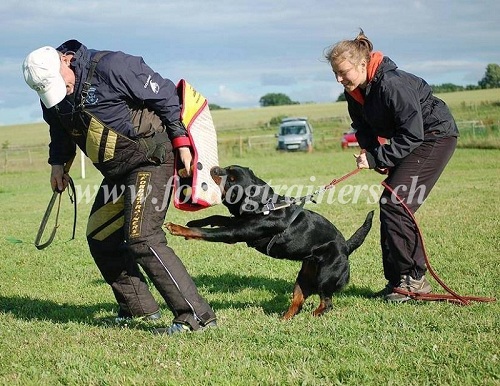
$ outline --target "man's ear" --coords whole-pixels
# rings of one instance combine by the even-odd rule
[[[69,66],[71,62],[72,57],[73,59],[73,54],[62,54],[61,57],[61,61],[62,61],[64,65],[69,67]]]

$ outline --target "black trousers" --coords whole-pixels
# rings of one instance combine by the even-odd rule
[[[393,285],[398,285],[401,275],[410,274],[413,278],[420,279],[426,271],[425,260],[421,242],[412,219],[387,189],[384,189],[380,201],[380,231],[383,266],[385,278]],[[417,211],[431,191],[454,152],[458,138],[450,137],[432,141],[424,142],[405,158],[395,167],[391,169],[385,181],[405,203],[413,213]]]
[[[91,253],[103,277],[111,287],[121,310],[135,316],[149,315],[157,312],[159,308],[139,267],[146,273],[174,315],[174,322],[188,323],[195,330],[215,319],[215,314],[209,305],[199,294],[195,284],[180,259],[168,245],[162,228],[170,200],[170,195],[172,190],[173,156],[166,163],[159,166],[141,166],[120,181],[111,182],[104,180],[101,185],[92,208],[87,228],[87,238]]]

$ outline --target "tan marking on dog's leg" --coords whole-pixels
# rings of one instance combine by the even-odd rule
[[[313,311],[313,316],[317,317],[322,315],[326,312],[332,308],[331,300],[327,298],[323,298],[325,299],[320,299],[320,303],[317,308]]]
[[[177,236],[185,237],[187,239],[202,239],[202,235],[197,232],[194,231],[190,228],[169,222],[168,222],[164,224],[170,234]]]
[[[295,282],[291,304],[288,310],[282,318],[286,320],[290,319],[297,314],[301,310],[304,303],[306,299],[310,296],[313,291],[315,284],[311,283],[315,283],[317,272],[317,264],[307,261],[303,261],[301,269],[299,273]]]
[[[294,286],[293,294],[291,304],[289,308],[283,317],[284,320],[288,320],[295,316],[301,309],[305,301],[305,298],[301,288],[299,284],[297,282]]]

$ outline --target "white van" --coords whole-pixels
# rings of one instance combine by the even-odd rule
[[[277,136],[278,139],[277,150],[292,151],[311,151],[313,144],[313,129],[311,125],[308,121],[307,117],[291,117],[282,119]]]

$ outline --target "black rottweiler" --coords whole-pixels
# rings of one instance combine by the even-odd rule
[[[221,188],[223,202],[233,217],[216,215],[188,222],[186,227],[171,223],[166,224],[168,231],[173,235],[183,236],[187,239],[200,239],[208,241],[229,243],[244,242],[262,253],[274,258],[302,261],[302,266],[294,285],[292,303],[283,318],[290,319],[299,312],[307,298],[312,294],[320,294],[320,303],[313,313],[314,317],[321,315],[332,307],[331,298],[334,292],[341,290],[349,281],[350,272],[348,256],[362,244],[372,225],[373,211],[369,212],[363,224],[347,242],[340,231],[329,221],[321,215],[303,208],[306,198],[294,199],[275,194],[270,186],[256,176],[249,168],[234,165],[225,168],[213,167],[210,175]]]

